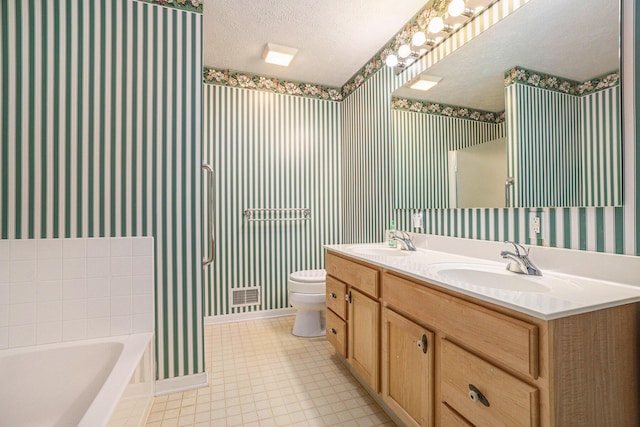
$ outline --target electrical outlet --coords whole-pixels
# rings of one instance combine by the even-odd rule
[[[540,234],[540,217],[536,216],[534,216],[530,218],[530,234]]]
[[[422,227],[422,223],[423,217],[422,213],[416,213],[412,214],[412,224],[413,228],[416,228],[421,229]]]

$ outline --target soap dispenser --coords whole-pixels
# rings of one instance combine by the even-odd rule
[[[396,229],[395,220],[392,219],[391,222],[390,228],[388,231],[387,239],[388,241],[388,246],[392,248],[396,248],[397,244],[396,240],[394,238],[396,234]]]

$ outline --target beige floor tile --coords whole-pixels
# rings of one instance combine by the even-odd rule
[[[156,397],[146,427],[183,426],[191,425],[221,427],[241,426],[245,427],[324,426],[336,426],[369,427],[393,424],[335,356],[332,347],[324,338],[312,339],[297,338],[290,333],[294,317],[286,317],[216,325],[205,326],[205,365],[209,378],[209,387]]]

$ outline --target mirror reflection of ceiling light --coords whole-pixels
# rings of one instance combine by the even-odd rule
[[[298,50],[293,48],[272,43],[267,43],[264,50],[263,54],[263,58],[265,62],[281,66],[288,66],[293,58],[296,54]]]
[[[465,4],[464,0],[452,0],[448,7],[448,13],[452,16],[459,16],[464,12],[465,8]]]
[[[418,79],[414,81],[409,83],[409,88],[415,90],[426,91],[432,88],[442,80],[442,78],[436,76],[421,74]]]
[[[444,29],[445,25],[443,20],[442,17],[436,16],[430,20],[428,27],[429,32],[432,33],[438,33]]]

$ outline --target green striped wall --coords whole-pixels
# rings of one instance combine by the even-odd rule
[[[582,178],[580,140],[580,99],[575,96],[519,84],[513,84],[505,88],[507,139],[508,174],[515,179],[512,194],[513,206],[581,206],[581,186]]]
[[[204,158],[215,170],[214,200],[216,249],[214,264],[204,272],[205,315],[210,316],[240,313],[248,311],[288,308],[287,277],[293,271],[324,267],[324,252],[322,244],[341,243],[341,152],[342,104],[338,102],[210,84],[204,84]],[[247,222],[242,215],[246,208],[309,208],[312,212],[310,221],[292,221]],[[232,289],[260,285],[262,301],[260,307],[230,307],[229,296]]]
[[[530,215],[541,215],[542,231],[541,239],[546,246],[624,254],[640,255],[640,209],[636,206],[640,195],[640,173],[636,167],[640,162],[636,130],[640,122],[640,113],[634,107],[634,102],[640,102],[640,90],[635,82],[640,80],[640,74],[634,58],[640,57],[639,40],[640,31],[633,23],[640,15],[632,0],[624,0],[623,76],[622,80],[625,124],[623,146],[623,207],[514,209],[430,209],[425,211],[424,232],[435,234],[496,241],[513,240],[524,243],[539,243],[535,236],[529,235],[528,227]],[[344,161],[343,188],[353,188],[368,180],[360,193],[356,190],[344,192],[345,242],[370,242],[383,240],[383,228],[395,217],[400,229],[411,230],[410,216],[413,210],[405,209],[392,210],[388,205],[393,196],[392,169],[383,169],[384,163],[374,159],[388,159],[394,154],[391,144],[390,115],[381,111],[365,114],[358,114],[374,105],[382,105],[389,100],[390,92],[441,59],[492,24],[494,16],[498,19],[524,3],[516,0],[501,0],[498,9],[476,24],[465,27],[463,34],[457,33],[440,49],[426,55],[418,63],[397,77],[383,68],[343,101],[344,127]],[[369,141],[373,133],[388,141],[384,144]],[[378,93],[372,93],[370,86],[378,86]],[[375,177],[369,170],[376,168]]]
[[[481,122],[437,115],[394,110],[392,112],[392,132],[394,168],[394,209],[405,209],[429,206],[433,208],[445,208],[449,206],[448,151],[465,148],[504,137],[505,127],[504,123],[498,124]]]
[[[127,0],[13,1],[0,2],[1,57],[0,80],[0,133],[2,140],[0,163],[0,235],[4,239],[141,236],[154,236],[158,375],[159,379],[204,372],[200,252],[201,224],[200,176],[202,15]]]
[[[621,99],[620,86],[618,86],[580,97],[580,131],[582,160],[582,204],[588,206],[616,206],[622,204],[622,188],[620,184],[622,180],[622,141],[620,129],[621,117],[620,111]]]

